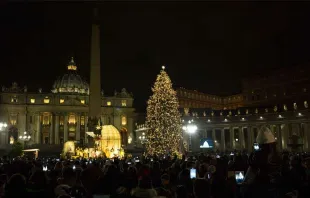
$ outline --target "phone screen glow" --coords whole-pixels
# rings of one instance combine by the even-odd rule
[[[196,169],[192,168],[190,171],[190,178],[192,179],[196,178]]]

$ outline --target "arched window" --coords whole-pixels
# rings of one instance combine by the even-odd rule
[[[76,118],[74,114],[70,114],[69,117],[69,122],[68,120],[69,124],[75,124],[76,122]]]
[[[11,114],[10,117],[10,121],[11,125],[16,125],[17,123],[17,114]]]
[[[80,117],[81,121],[80,125],[81,123],[81,126],[83,126],[85,125],[85,118],[86,117],[82,116]]]
[[[43,125],[49,125],[50,123],[50,115],[48,113],[44,113],[43,116]]]
[[[124,126],[125,125],[127,125],[127,120],[126,116],[122,116],[121,120],[121,124]]]
[[[59,119],[59,123],[62,127],[64,124],[64,116],[60,116]]]

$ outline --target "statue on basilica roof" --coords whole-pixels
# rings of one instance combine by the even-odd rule
[[[288,110],[286,104],[284,104],[283,107],[284,111],[287,111]]]
[[[114,94],[114,96],[119,97],[128,98],[132,97],[132,94],[128,93],[126,89],[124,88],[122,88],[121,92],[117,92],[115,89]]]
[[[4,87],[6,86],[2,86],[2,92],[11,92],[15,93],[19,92],[23,92],[23,89],[19,87],[17,83],[15,82],[13,82],[11,87],[9,88]]]
[[[13,90],[18,89],[18,85],[15,81],[14,83],[13,81],[11,89]]]

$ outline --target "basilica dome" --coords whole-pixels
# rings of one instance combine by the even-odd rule
[[[77,74],[77,67],[73,59],[74,58],[72,58],[67,67],[68,72],[61,77],[58,78],[54,83],[52,91],[54,93],[66,93],[85,94],[89,94],[89,85],[86,81],[82,79],[82,77]]]

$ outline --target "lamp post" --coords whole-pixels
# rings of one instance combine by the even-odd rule
[[[188,121],[188,124],[183,126],[182,128],[185,132],[189,134],[189,150],[191,153],[192,149],[192,134],[194,134],[197,130],[198,129],[197,125],[193,124],[192,121]]]
[[[139,139],[142,146],[144,145],[146,139],[145,134],[143,131],[142,136],[139,136]]]
[[[3,131],[6,127],[7,129],[7,123],[1,122],[0,123],[0,131]]]
[[[1,122],[0,123],[0,130],[4,130],[2,129],[7,127],[7,123]]]
[[[29,133],[25,131],[23,136],[19,136],[19,139],[24,142],[24,146],[26,146],[26,142],[28,142],[31,138],[32,137],[28,134]]]
[[[4,131],[7,127],[7,123],[1,122],[0,123],[0,131]],[[5,135],[5,137],[6,137],[6,136]],[[6,139],[6,141],[7,141],[7,140]]]

